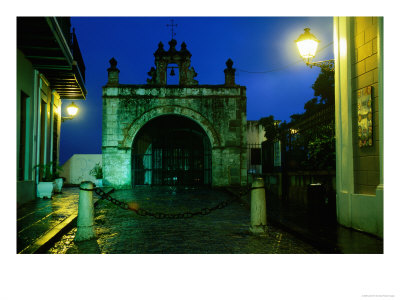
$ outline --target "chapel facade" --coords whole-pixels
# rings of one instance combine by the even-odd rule
[[[120,84],[119,79],[119,70],[115,59],[111,58],[108,73],[108,82],[103,88],[103,128],[102,139],[103,173],[105,184],[118,188],[130,188],[141,185],[160,185],[209,186],[215,187],[226,186],[243,186],[247,184],[246,87],[235,84],[235,71],[231,58],[226,61],[225,83],[220,85],[200,85],[195,78],[197,75],[191,63],[191,54],[183,41],[179,50],[176,49],[177,41],[173,38],[169,43],[169,49],[164,51],[164,45],[160,42],[155,53],[155,67],[151,67],[147,84],[136,85],[132,84]],[[174,85],[167,84],[167,74],[169,70],[179,76],[179,83]]]

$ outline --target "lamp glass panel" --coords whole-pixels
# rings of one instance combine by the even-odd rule
[[[306,59],[308,58],[312,58],[314,57],[318,46],[318,42],[314,40],[303,40],[296,43],[299,50],[301,56]]]
[[[69,106],[68,108],[67,106],[67,111],[70,116],[74,116],[76,115],[78,111],[78,107],[74,106]]]

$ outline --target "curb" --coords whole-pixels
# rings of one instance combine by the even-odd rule
[[[76,212],[70,216],[40,237],[32,244],[27,247],[17,254],[32,254],[43,253],[47,250],[64,234],[71,228],[72,228],[75,223],[76,226],[77,214]]]
[[[46,232],[31,244],[17,254],[44,254],[49,249],[65,234],[74,227],[76,227],[78,213],[73,213],[68,217],[60,223],[51,229]],[[100,199],[94,199],[94,206],[98,203]]]

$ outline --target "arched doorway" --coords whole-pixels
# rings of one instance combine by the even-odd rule
[[[211,185],[211,146],[209,138],[203,129],[195,122],[185,117],[177,115],[164,115],[155,118],[147,123],[140,129],[135,138],[132,145],[132,158],[131,162],[132,170],[132,185],[181,185],[188,186]]]

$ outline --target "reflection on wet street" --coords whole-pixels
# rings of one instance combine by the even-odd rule
[[[60,194],[53,195],[53,199],[38,199],[24,204],[17,209],[17,253],[19,253],[31,244],[47,231],[63,221],[69,216],[77,210],[79,188],[69,188],[67,192]]]
[[[286,232],[269,224],[267,234],[263,236],[254,236],[249,233],[250,217],[249,209],[237,200],[224,208],[218,209],[207,215],[202,215],[184,219],[158,219],[148,216],[139,216],[134,211],[125,210],[106,200],[100,200],[95,209],[95,228],[97,236],[96,240],[75,243],[73,240],[76,232],[76,227],[61,238],[47,253],[172,253],[176,254],[193,253],[199,254],[218,253],[320,253],[317,249]],[[189,211],[194,212],[214,206],[223,201],[230,199],[231,195],[221,190],[179,188],[175,190],[168,187],[138,187],[133,190],[118,190],[111,195],[120,201],[129,202],[133,201],[138,203],[141,208],[153,212],[158,212],[166,214],[177,214]]]

